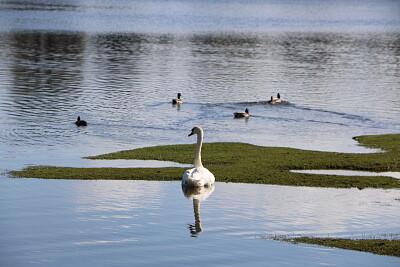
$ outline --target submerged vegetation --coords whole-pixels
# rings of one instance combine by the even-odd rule
[[[317,245],[339,248],[343,249],[354,250],[364,252],[375,253],[373,254],[392,256],[400,257],[400,240],[373,239],[355,239],[333,238],[324,238],[302,237],[289,239],[281,238],[275,239],[277,240],[286,241],[297,244],[298,243],[303,243]]]
[[[231,182],[302,186],[346,188],[356,187],[360,189],[367,188],[400,188],[400,180],[389,177],[373,177],[351,176],[321,175],[298,173],[289,172],[292,170],[317,169],[335,169],[373,171],[377,172],[386,171],[400,171],[400,134],[389,134],[391,135],[363,136],[353,138],[365,146],[383,149],[383,153],[357,154],[311,151],[288,148],[274,147],[264,147],[241,143],[203,143],[203,163],[215,176],[217,182]],[[124,179],[147,180],[180,180],[186,168],[173,167],[165,168],[80,168],[41,166],[33,166],[20,171],[13,171],[12,175],[19,177],[57,179]],[[142,148],[89,157],[89,159],[127,159],[171,161],[188,164],[192,163],[195,144],[191,145],[173,145]]]

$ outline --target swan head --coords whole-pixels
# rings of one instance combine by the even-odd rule
[[[177,96],[178,99],[180,99],[181,95],[181,93],[178,93]]]
[[[195,134],[201,134],[203,130],[202,129],[201,127],[197,126],[196,126],[192,128],[191,133],[187,136],[191,136]]]

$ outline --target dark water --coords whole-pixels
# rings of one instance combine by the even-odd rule
[[[194,235],[189,230],[196,229],[193,203],[183,195],[179,183],[107,181],[47,181],[32,179],[10,179],[6,171],[33,165],[84,166],[170,166],[174,163],[114,161],[108,162],[82,160],[80,157],[138,147],[195,142],[186,136],[195,124],[204,127],[206,142],[245,142],[265,146],[280,146],[317,150],[362,153],[375,151],[358,146],[352,137],[356,135],[398,133],[400,129],[400,3],[395,1],[168,1],[0,1],[0,214],[0,262],[4,265],[70,265],[84,262],[88,265],[188,265],[330,265],[398,266],[396,258],[333,249],[282,243],[267,239],[273,235],[372,236],[398,238],[400,206],[398,190],[322,189],[216,183],[215,191],[201,204],[202,232]],[[233,119],[233,112],[250,108],[250,119]],[[284,103],[272,106],[265,102],[279,92]],[[77,128],[74,123],[78,115],[89,122],[89,127]],[[170,100],[181,92],[184,104],[174,107]]]
[[[399,60],[400,34],[393,33],[363,34],[288,33],[267,35],[207,34],[182,35],[106,34],[30,32],[4,33],[0,46],[5,59],[2,63],[2,98],[0,103],[3,125],[0,137],[5,145],[57,147],[61,144],[69,149],[84,139],[87,150],[100,149],[99,140],[108,140],[102,149],[109,151],[123,147],[190,142],[182,137],[195,123],[205,127],[207,141],[242,141],[257,144],[346,152],[366,152],[350,138],[362,134],[394,133],[400,129],[399,114]],[[252,117],[248,120],[233,120],[232,113],[249,108]],[[92,127],[77,130],[73,123],[78,115],[89,121]],[[267,105],[266,100],[279,92],[285,102],[279,105]],[[170,101],[179,91],[183,94],[184,105],[172,107]]]

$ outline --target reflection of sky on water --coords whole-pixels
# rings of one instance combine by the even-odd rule
[[[358,1],[293,1],[289,0],[281,1],[246,1],[246,5],[241,1],[111,1],[102,0],[98,1],[39,1],[26,1],[22,2],[14,1],[4,1],[0,3],[0,11],[7,11],[1,17],[0,30],[19,29],[31,29],[64,30],[96,32],[108,32],[113,31],[128,32],[163,32],[216,31],[220,30],[227,31],[305,31],[314,29],[319,31],[332,30],[367,30],[396,29],[400,23],[398,16],[400,7],[396,1],[364,1],[362,6]]]
[[[363,190],[353,189],[327,189],[321,188],[295,187],[241,184],[232,184],[218,183],[213,194],[204,203],[205,209],[202,213],[202,218],[207,221],[208,231],[213,231],[214,227],[228,235],[259,234],[285,234],[338,235],[367,233],[395,233],[398,226],[397,221],[400,204],[396,198],[398,192],[394,190],[367,189]],[[149,209],[149,213],[156,215],[161,211],[166,202],[172,201],[176,183],[121,181],[95,181],[91,183],[77,183],[75,200],[79,207],[79,212],[96,212],[119,211],[123,212]],[[189,194],[188,199],[200,199],[195,193]],[[204,193],[207,195],[214,190]]]
[[[224,226],[232,225],[231,234],[239,234],[243,231],[250,234],[261,234],[260,230],[266,234],[305,234],[328,235],[366,233],[396,233],[398,226],[397,222],[400,203],[396,199],[398,191],[394,190],[381,190],[333,189],[298,187],[287,187],[256,185],[234,185],[218,184],[217,191],[213,196],[213,201],[210,205],[215,204],[220,198],[231,204],[219,210],[221,219],[225,221]],[[246,227],[241,228],[240,225],[232,224],[236,216],[247,222]]]
[[[151,186],[146,185],[142,182],[135,183],[131,181],[117,181],[94,181],[87,183],[76,183],[75,192],[75,200],[79,207],[79,212],[104,211],[131,211],[143,206],[155,208],[162,198],[164,192],[162,184],[158,183],[151,184]]]
[[[207,264],[218,262],[231,263],[265,263],[266,256],[271,265],[286,265],[281,259],[287,259],[288,263],[298,262],[308,266],[314,266],[316,256],[322,262],[333,264],[363,262],[368,266],[384,262],[394,266],[397,259],[367,254],[357,258],[358,252],[329,249],[329,253],[324,253],[317,247],[287,244],[257,238],[278,235],[357,236],[361,235],[378,237],[382,234],[397,233],[400,208],[397,190],[355,189],[336,189],[217,183],[214,192],[205,200],[201,201],[201,235],[193,224],[196,215],[193,202],[182,195],[180,182],[112,181],[73,181],[26,179],[3,179],[0,191],[0,220],[2,224],[2,238],[0,242],[4,256],[2,260],[8,262],[20,262],[24,260],[45,261],[52,258],[56,264],[62,259],[70,262],[87,260],[96,263],[109,259],[115,264],[120,260],[144,264],[154,262],[154,252],[157,252],[157,264],[168,262]],[[189,253],[182,255],[181,251],[197,249],[196,256]],[[129,257],[133,251],[142,257],[134,260]],[[197,236],[195,240],[188,238],[190,234]],[[193,232],[188,233],[188,225],[192,227]],[[19,218],[16,224],[12,218]],[[95,259],[88,260],[95,254]]]

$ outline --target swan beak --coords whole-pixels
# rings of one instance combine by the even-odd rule
[[[193,135],[195,133],[191,132],[188,136],[189,137]]]

